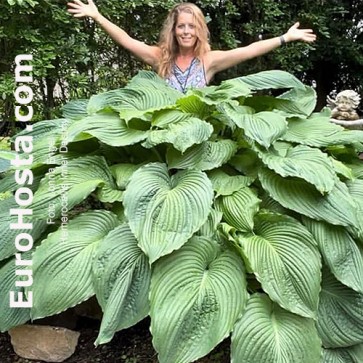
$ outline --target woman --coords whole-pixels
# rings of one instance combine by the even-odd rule
[[[131,37],[123,30],[104,17],[100,13],[92,0],[88,0],[88,5],[79,0],[68,3],[68,11],[75,17],[91,17],[110,35],[115,42],[149,65],[173,87],[183,92],[190,87],[203,87],[207,85],[216,73],[234,66],[243,61],[265,54],[286,43],[299,40],[307,42],[314,42],[316,37],[311,29],[299,29],[299,23],[295,23],[285,34],[281,36],[255,42],[247,46],[224,51],[218,50],[211,50],[208,42],[209,32],[202,12],[197,6],[191,3],[181,3],[175,6],[170,10],[163,27],[158,45],[150,46]]]

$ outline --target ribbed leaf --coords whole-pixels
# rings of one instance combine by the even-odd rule
[[[356,214],[356,207],[354,202],[348,191],[346,185],[336,179],[334,189],[330,193],[323,196],[310,184],[300,179],[284,178],[267,169],[260,169],[259,175],[262,186],[270,195],[274,199],[286,208],[293,210],[313,219],[320,220],[324,220],[331,224],[347,226],[349,225],[358,226]]]
[[[327,192],[331,192],[334,186],[335,174],[333,164],[327,155],[318,149],[312,148],[302,145],[288,148],[285,152],[277,151],[276,153],[259,150],[258,153],[265,165],[283,177],[288,177],[288,176],[301,178],[312,184],[323,194]]]
[[[65,141],[63,135],[66,133],[69,126],[72,122],[70,120],[64,119],[47,120],[38,122],[33,125],[32,132],[25,129],[16,135],[16,137],[23,136],[31,136],[33,139],[33,149],[32,151],[33,161],[30,168],[33,169],[42,164],[59,164],[53,157],[58,153],[61,146],[65,147]],[[25,153],[20,156],[28,159],[28,154]],[[25,167],[29,169],[29,166]]]
[[[316,317],[321,276],[320,272],[321,266],[320,255],[312,236],[306,228],[297,221],[287,216],[270,213],[261,213],[255,217],[254,234],[241,235],[239,240],[243,253],[247,258],[252,269],[262,286],[264,291],[269,294],[271,299],[287,310],[305,317]]]
[[[224,164],[234,155],[237,150],[237,143],[231,140],[217,140],[215,141],[206,141],[199,145],[196,145],[190,148],[183,154],[172,148],[169,148],[167,154],[167,162],[170,169],[186,169],[209,170],[217,168]]]
[[[1,295],[0,304],[0,332],[4,332],[15,326],[23,324],[29,320],[30,320],[30,308],[18,308],[10,307],[10,293],[12,290],[15,294],[15,300],[20,300],[20,293],[24,294],[22,300],[26,301],[23,287],[15,286],[16,282],[22,278],[18,275],[16,275],[16,270],[27,269],[31,268],[31,266],[16,266],[16,262],[15,257],[1,263],[0,264],[0,297]],[[24,253],[21,258],[24,260],[31,260],[31,253]]]
[[[93,114],[102,110],[107,111],[114,109],[121,112],[123,119],[128,120],[134,117],[145,119],[149,119],[152,112],[159,109],[167,108],[175,104],[176,100],[184,95],[168,86],[165,81],[152,72],[140,71],[129,83],[125,88],[110,91],[92,96],[88,104],[87,110],[89,114]]]
[[[340,283],[331,273],[328,268],[324,268],[323,273],[322,288],[320,296],[317,326],[319,335],[322,339],[324,347],[331,348],[347,347],[353,345],[363,343],[363,294],[354,291]]]
[[[75,100],[70,101],[62,107],[62,116],[68,119],[76,119],[74,120],[80,119],[88,115],[87,111],[87,107],[89,100],[87,99],[79,99]]]
[[[249,86],[252,90],[275,89],[281,89],[300,87],[298,88],[303,88],[304,86],[296,77],[289,73],[284,71],[276,70],[271,70],[267,71],[264,71],[257,73],[237,78],[242,81]]]
[[[265,111],[256,113],[253,113],[249,107],[243,106],[237,106],[231,103],[224,103],[220,108],[236,125],[244,130],[246,135],[247,136],[263,146],[267,148],[287,131],[287,123],[285,117],[274,112]]]
[[[105,238],[110,231],[121,223],[114,214],[104,211],[93,211],[79,215],[68,223],[65,227],[61,227],[55,232],[50,234],[35,251],[33,255],[33,262],[34,282],[32,288],[34,298],[31,313],[32,319],[40,318],[58,313],[76,305],[86,300],[94,294],[92,279],[92,265],[95,253],[101,240]]]
[[[122,163],[120,164],[115,164],[111,166],[110,165],[110,170],[115,179],[117,187],[120,190],[125,190],[130,178],[131,178],[132,174],[139,168],[140,168],[140,165],[138,165],[127,163]]]
[[[153,130],[149,132],[147,140],[143,144],[143,146],[149,148],[162,143],[169,143],[173,145],[173,147],[183,153],[187,149],[196,144],[200,144],[208,139],[211,135],[213,131],[213,127],[208,123],[199,119],[192,117],[191,118],[175,123],[168,124],[163,130]]]
[[[11,164],[10,160],[15,159],[15,153],[9,150],[0,150],[0,173],[6,172],[6,171],[10,169]]]
[[[278,97],[280,99],[289,100],[289,103],[281,103],[279,109],[279,110],[283,111],[288,115],[300,115],[309,116],[314,110],[316,106],[316,102],[317,96],[315,91],[312,87],[303,85],[304,87],[294,88],[286,92]]]
[[[188,93],[188,94],[181,98],[177,100],[176,104],[183,112],[191,114],[201,119],[205,119],[210,113],[210,108],[206,103],[202,102],[200,98],[197,95]]]
[[[363,344],[362,344],[351,347],[336,349],[323,349],[323,355],[321,363],[362,363],[363,351]]]
[[[177,99],[183,96],[183,94],[177,90],[169,86],[165,80],[152,71],[141,70],[134,76],[126,86],[126,88],[133,89],[145,88],[145,87],[149,88],[153,88],[159,91],[162,90],[168,93],[169,97]]]
[[[211,181],[217,197],[221,195],[225,196],[227,195],[231,195],[242,187],[246,187],[253,183],[254,178],[241,175],[229,175],[221,170],[217,169],[208,172],[208,176]]]
[[[97,249],[93,267],[93,279],[97,298],[103,310],[103,317],[98,337],[95,344],[101,344],[109,342],[113,337],[116,331],[130,327],[147,316],[149,312],[149,307],[148,298],[151,276],[151,272],[147,257],[143,253],[137,245],[137,241],[130,230],[128,225],[124,224],[115,228],[101,241]]]
[[[308,119],[296,118],[291,118],[288,122],[288,129],[285,135],[281,139],[291,142],[317,147],[324,147],[332,145],[347,144],[352,144],[356,142],[363,142],[363,132],[356,130],[347,130],[340,126],[334,124],[329,121],[331,118],[324,113],[317,113],[311,115]]]
[[[215,210],[216,209],[211,209],[211,213],[209,215],[207,220],[196,233],[196,235],[201,236],[208,237],[212,237],[216,234],[217,230],[218,227],[222,219],[223,215],[223,213]]]
[[[260,294],[255,294],[249,300],[245,311],[241,319],[237,322],[232,335],[232,345],[231,347],[232,363],[319,363],[321,353],[320,340],[318,336],[312,319],[304,318],[286,311],[281,308],[270,300],[266,295]]]
[[[331,160],[333,164],[334,169],[337,175],[340,175],[347,179],[351,180],[355,178],[353,170],[350,167],[344,163],[335,159],[336,158],[330,157]]]
[[[39,187],[34,196],[33,202],[31,206],[33,210],[33,216],[41,218],[47,218],[50,203],[55,216],[54,218],[58,218],[61,214],[62,208],[69,210],[82,201],[93,191],[98,187],[105,187],[104,194],[113,193],[115,197],[121,196],[121,192],[117,190],[108,167],[103,157],[97,156],[87,156],[67,161],[61,166],[49,171],[41,182]]]
[[[251,94],[250,88],[244,83],[237,79],[233,79],[228,81],[223,82],[218,86],[211,86],[203,88],[193,89],[188,93],[195,95],[204,103],[211,106],[216,105],[222,102],[227,101],[231,99],[243,96],[247,96]]]
[[[120,117],[127,122],[134,118],[145,120],[150,120],[152,113],[158,110],[171,108],[175,108],[175,101],[183,95],[181,93],[176,94],[171,87],[160,89],[139,84],[135,84],[122,89],[123,97],[120,103],[112,107],[115,111],[119,112]]]
[[[124,194],[125,213],[129,221],[131,229],[139,241],[139,245],[149,258],[151,264],[160,257],[180,248],[206,221],[211,209],[213,194],[211,182],[205,174],[197,170],[182,171],[170,176],[165,164],[157,163],[151,163],[137,170],[132,176]]]
[[[330,225],[323,222],[318,222],[310,219],[304,218],[304,223],[313,235],[319,246],[319,248],[326,264],[337,279],[344,284],[358,292],[363,293],[363,257],[360,252],[358,247],[353,239],[344,227]]]
[[[157,111],[153,113],[152,121],[151,122],[152,126],[156,126],[161,128],[165,127],[170,124],[181,122],[193,117],[193,115],[186,113],[176,109],[167,109],[165,110]]]
[[[15,201],[15,197],[12,196],[0,202],[0,261],[5,259],[11,256],[17,252],[17,249],[14,242],[16,237],[22,233],[28,233],[32,235],[33,241],[37,240],[45,230],[47,226],[46,220],[39,220],[31,215],[24,215],[23,219],[24,223],[32,223],[32,229],[21,228],[23,229],[11,229],[10,226],[11,223],[18,223],[18,214],[10,215],[10,209],[17,209],[21,208]]]
[[[151,304],[151,330],[153,337],[153,344],[158,353],[160,363],[186,363],[191,362],[207,354],[220,342],[229,335],[235,322],[240,315],[245,305],[247,298],[245,275],[242,260],[234,250],[224,250],[215,242],[209,238],[193,237],[191,241],[174,253],[159,260],[155,265],[152,277],[150,300]]]
[[[362,164],[361,160],[358,160],[354,163],[348,164],[349,168],[353,171],[354,176],[359,179],[363,179],[363,162]]]
[[[252,231],[254,224],[253,220],[255,215],[259,209],[260,199],[256,195],[254,191],[248,187],[242,187],[232,194],[227,196],[222,196],[217,199],[215,203],[215,208],[223,213],[223,217],[226,222],[240,231]]]
[[[131,125],[127,125],[125,121],[121,119],[117,114],[113,113],[107,114],[99,114],[86,117],[73,123],[68,130],[68,142],[75,141],[87,134],[92,135],[104,143],[113,146],[123,146],[135,144],[146,139],[148,135],[148,131],[147,130],[149,127],[147,123],[143,123],[139,128],[135,128],[131,127],[136,124]]]

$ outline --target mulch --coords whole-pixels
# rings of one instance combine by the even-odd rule
[[[80,336],[78,345],[74,354],[64,362],[67,363],[95,363],[99,362],[104,363],[158,363],[157,354],[152,345],[149,327],[150,322],[148,318],[133,327],[116,333],[111,342],[101,345],[96,348],[93,344],[97,337],[99,325],[99,321],[82,317],[77,324],[76,330],[80,332]],[[17,356],[14,352],[10,340],[10,336],[6,333],[0,335],[0,363],[43,363],[43,361],[28,360]],[[230,341],[228,339],[223,342],[207,356],[195,362],[198,363],[230,363],[229,350]]]

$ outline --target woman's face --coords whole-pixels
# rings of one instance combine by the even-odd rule
[[[178,15],[178,18],[175,27],[175,35],[180,48],[188,49],[190,48],[194,48],[195,44],[197,40],[196,31],[196,27],[193,15],[189,13],[183,12]]]

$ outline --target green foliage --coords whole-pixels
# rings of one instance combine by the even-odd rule
[[[119,47],[90,19],[74,19],[66,12],[66,1],[42,0],[5,0],[0,3],[0,121],[14,121],[13,103],[14,79],[14,59],[17,54],[26,53],[33,54],[35,96],[34,101],[35,114],[33,120],[53,119],[60,116],[60,107],[73,98],[88,98],[93,94],[125,85],[129,79],[146,66]],[[335,89],[351,88],[362,93],[363,76],[362,33],[363,4],[361,0],[311,1],[281,1],[261,0],[225,1],[195,1],[205,13],[211,33],[212,49],[228,49],[249,44],[261,35],[266,38],[282,34],[296,21],[300,21],[302,27],[312,28],[318,36],[317,42],[312,45],[301,43],[290,44],[264,56],[244,63],[216,76],[215,82],[268,69],[282,69],[294,74],[309,84],[316,82],[319,110],[326,104],[326,95]],[[149,44],[157,44],[161,25],[168,11],[178,0],[157,1],[141,0],[99,0],[95,2],[103,14],[134,37]]]
[[[363,341],[362,329],[363,319],[363,165],[356,153],[362,147],[363,132],[348,130],[329,122],[330,112],[312,113],[316,100],[314,91],[290,74],[280,71],[268,71],[225,81],[220,85],[180,93],[170,88],[153,73],[144,71],[135,76],[125,87],[68,103],[63,109],[63,118],[36,123],[32,132],[23,131],[16,136],[32,135],[34,143],[33,184],[33,236],[37,245],[32,254],[34,283],[24,291],[34,295],[34,306],[29,310],[10,309],[4,302],[0,306],[0,330],[4,331],[25,321],[59,313],[95,295],[104,313],[96,344],[108,343],[117,331],[128,328],[150,314],[153,343],[161,363],[188,363],[204,356],[229,335],[232,339],[231,363],[314,363],[359,362]],[[14,238],[19,231],[8,230],[12,218],[7,212],[16,205],[11,192],[19,187],[14,181],[14,167],[8,167],[0,183],[0,191],[8,193],[0,203],[1,233],[0,291],[4,297],[16,285]],[[260,93],[273,88],[276,97]],[[51,212],[53,224],[45,224]],[[8,158],[14,157],[14,152],[8,150]]]

